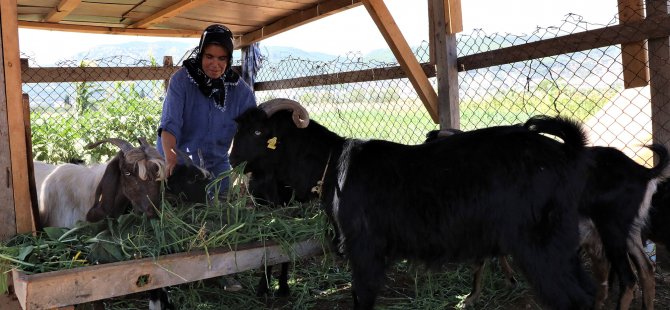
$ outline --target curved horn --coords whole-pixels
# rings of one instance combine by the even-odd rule
[[[461,133],[463,132],[462,130],[451,128],[446,128],[448,129],[443,129],[439,131],[437,136],[440,137],[446,137]]]
[[[309,123],[309,115],[306,109],[302,106],[296,101],[284,98],[275,98],[277,99],[272,99],[261,104],[258,107],[265,111],[269,118],[271,116],[276,112],[282,110],[292,110],[292,118],[295,124],[299,128],[306,128]]]
[[[188,154],[181,150],[177,148],[174,149],[174,150],[178,156],[182,159],[187,166],[195,166],[195,165],[191,158]]]
[[[130,150],[134,148],[130,143],[122,139],[116,138],[109,138],[107,139],[99,140],[99,141],[91,143],[85,146],[86,149],[91,149],[98,146],[99,145],[107,142],[113,144],[121,149],[121,151],[125,153]]]
[[[138,137],[137,139],[141,146],[150,147],[151,147],[151,144],[149,144],[145,137]]]

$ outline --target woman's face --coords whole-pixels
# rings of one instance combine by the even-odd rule
[[[204,49],[202,60],[202,68],[204,72],[209,78],[214,79],[220,78],[222,76],[226,69],[230,55],[229,56],[227,52],[222,46],[215,44],[208,44]]]

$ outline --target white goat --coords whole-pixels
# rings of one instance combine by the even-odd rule
[[[73,227],[77,221],[85,221],[87,212],[94,204],[95,198],[94,194],[107,166],[106,163],[95,165],[90,167],[72,164],[52,165],[35,161],[34,165],[35,177],[38,199],[40,222],[43,227]]]

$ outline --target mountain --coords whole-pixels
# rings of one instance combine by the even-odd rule
[[[122,56],[126,59],[131,60],[155,60],[158,64],[162,64],[164,56],[172,56],[175,64],[186,55],[194,46],[188,43],[175,41],[165,41],[147,42],[139,41],[135,41],[118,44],[101,45],[83,52],[73,55],[72,59],[79,61],[83,59],[93,60],[98,59],[105,59]]]
[[[122,56],[130,61],[147,60],[154,59],[158,64],[162,64],[163,56],[172,56],[175,64],[184,59],[194,46],[188,43],[166,40],[167,41],[146,42],[136,41],[119,44],[100,45],[83,52],[73,55],[70,59],[77,62],[83,59],[91,60],[100,59],[109,59]],[[292,47],[282,46],[266,46],[261,43],[260,48],[261,53],[269,62],[276,62],[288,58],[295,58],[316,61],[330,61],[339,57],[350,57],[347,55],[341,56],[318,52],[311,52]],[[377,49],[361,57],[365,60],[375,60],[387,62],[396,61],[390,49],[385,49]],[[240,60],[240,51],[236,50],[233,55],[235,60]]]

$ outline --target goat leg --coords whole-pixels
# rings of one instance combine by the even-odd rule
[[[482,260],[473,264],[473,277],[472,288],[471,292],[467,297],[464,302],[464,307],[469,307],[473,305],[477,300],[481,294],[482,288],[482,284],[481,284],[483,272],[486,263],[485,260]]]
[[[638,273],[638,277],[643,296],[643,309],[648,310],[653,310],[654,306],[653,302],[655,297],[655,287],[654,268],[653,264],[642,248],[641,244],[631,241],[637,239],[631,238],[629,242],[630,255]]]
[[[277,292],[277,296],[284,297],[289,296],[290,292],[290,290],[288,284],[288,274],[289,264],[290,263],[286,262],[281,264],[281,271],[279,279],[278,278],[279,284],[279,288]]]
[[[260,279],[258,284],[257,289],[256,295],[259,297],[266,295],[269,293],[269,284],[271,280],[272,274],[272,267],[273,266],[269,265],[265,267],[263,276]]]
[[[506,282],[509,287],[516,287],[517,283],[517,281],[514,276],[514,272],[513,269],[509,263],[506,256],[500,256],[498,259],[502,270],[505,275]]]

